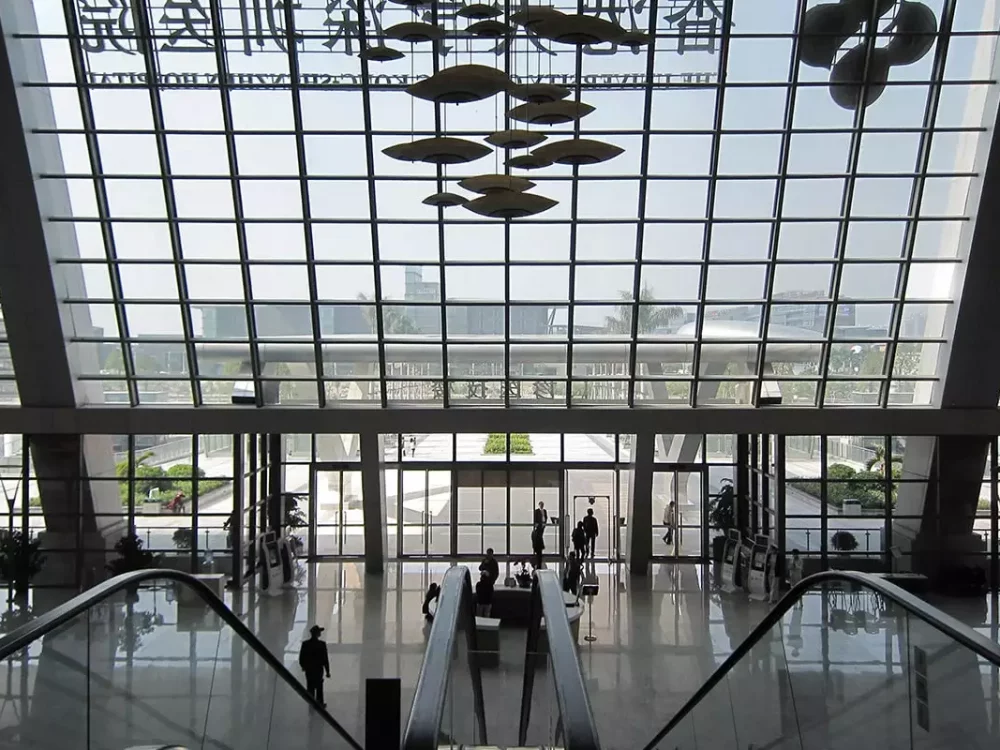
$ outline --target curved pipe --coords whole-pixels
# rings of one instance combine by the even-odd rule
[[[701,700],[707,696],[750,651],[781,619],[787,611],[811,589],[824,582],[844,582],[856,584],[878,592],[887,599],[995,665],[1000,666],[1000,646],[950,616],[881,577],[870,574],[847,571],[823,571],[800,581],[778,602],[748,636],[646,746],[642,750],[656,750],[660,742],[690,714]]]
[[[304,687],[285,666],[257,637],[218,597],[207,585],[190,574],[170,569],[148,569],[118,575],[84,592],[16,629],[0,640],[0,660],[5,660],[37,639],[63,625],[121,590],[153,580],[165,580],[177,582],[191,589],[269,665],[286,684],[290,687],[342,737],[349,747],[355,750],[363,750],[362,746],[323,708],[313,700]]]

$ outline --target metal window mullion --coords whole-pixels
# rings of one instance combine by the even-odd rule
[[[441,378],[442,390],[442,408],[449,407],[449,387],[446,302],[445,245],[445,230],[444,217],[445,207],[440,205],[436,207],[437,215],[439,262],[439,294],[441,337],[442,374]],[[434,102],[434,137],[442,137],[442,104]],[[437,74],[440,70],[439,54],[441,46],[441,40],[433,40],[431,49],[433,74]],[[442,193],[445,189],[444,176],[443,172],[444,168],[440,163],[435,166],[436,182],[436,191]],[[438,3],[433,3],[431,7],[431,24],[438,26]],[[456,46],[454,54],[458,54]]]
[[[918,218],[921,209],[934,132],[933,127],[939,109],[942,86],[957,0],[946,0],[943,8],[941,24],[930,77],[930,83],[916,163],[915,172],[918,176],[914,178],[908,212],[909,217],[903,239],[903,256],[897,280],[893,316],[890,325],[884,364],[884,372],[887,378],[881,389],[879,406],[888,407],[889,395],[894,378],[894,362],[898,346],[905,297],[919,223]]]
[[[302,205],[307,277],[311,302],[310,306],[316,371],[317,401],[319,408],[325,408],[326,402],[321,325],[319,313],[319,300],[315,261],[315,250],[312,232],[311,213],[307,180],[307,163],[303,132],[303,123],[299,79],[299,68],[295,42],[295,28],[292,2],[284,2],[285,26],[285,41],[288,58],[295,142],[299,174],[298,178]]]
[[[640,154],[635,260],[632,301],[632,313],[628,368],[629,378],[627,401],[627,407],[634,407],[637,372],[638,323],[640,312],[641,282],[648,179],[649,158],[651,143],[650,133],[652,122],[653,87],[652,80],[655,67],[655,43],[654,38],[657,22],[658,0],[651,0],[649,28],[650,40],[647,51],[646,72],[647,81],[644,92],[644,107]]]
[[[220,6],[221,0],[208,0],[212,21],[212,32],[220,83],[219,87],[228,160],[230,172],[229,177],[233,196],[236,236],[243,287],[252,380],[254,385],[255,403],[257,407],[265,406],[262,380],[262,367],[259,355],[256,325],[252,299],[252,286],[248,258],[248,249],[242,205],[242,193],[238,177],[238,161],[234,135],[227,58],[222,36],[223,22]]]
[[[830,288],[832,292],[831,306],[828,315],[824,339],[827,343],[822,352],[819,370],[820,379],[818,389],[816,404],[821,407],[825,404],[826,388],[829,381],[828,369],[835,330],[846,247],[857,174],[866,108],[863,101],[868,89],[863,85],[859,90],[852,129],[851,141],[849,149],[844,192],[842,199],[840,221],[833,260],[833,271]],[[866,48],[864,71],[869,70],[875,45],[875,35],[877,31],[877,6],[873,3],[864,36]],[[886,384],[883,379],[879,389],[886,389]]]
[[[510,393],[512,384],[510,355],[512,306],[511,301],[511,266],[510,247],[511,221],[504,221],[504,326],[503,345],[504,349],[502,366],[503,368],[504,408],[510,408]],[[508,90],[503,91],[504,130],[510,129],[510,120],[511,98]],[[505,45],[504,58],[504,70],[510,79],[512,62],[511,48],[516,40],[512,39]],[[511,4],[520,0],[504,0],[504,15],[508,16],[512,11]],[[508,491],[507,517],[509,526],[510,511]],[[504,174],[510,174],[510,167],[505,163]],[[509,529],[506,550],[509,554]],[[517,388],[522,388],[520,380]]]
[[[372,130],[371,88],[368,61],[359,55],[361,68],[361,87],[367,171],[369,176],[367,183],[370,210],[369,223],[371,235],[374,270],[374,298],[376,329],[376,338],[379,360],[380,403],[382,407],[386,407],[388,402],[384,326],[378,225],[374,149]],[[358,35],[361,50],[367,49],[367,43],[365,6],[361,3],[359,12]]]
[[[794,118],[797,87],[799,77],[798,50],[800,38],[797,34],[792,40],[789,79],[790,84],[787,92],[784,119],[784,131],[780,148],[777,183],[773,211],[774,222],[771,228],[767,265],[768,267],[759,333],[762,341],[758,351],[756,375],[752,390],[751,405],[759,405],[766,358],[767,339],[777,262],[777,256],[785,192],[788,176],[788,165],[790,158],[790,131]],[[795,28],[801,28],[801,20],[805,12],[806,0],[798,0]],[[829,285],[827,291],[829,297],[830,290]]]
[[[705,228],[703,242],[702,265],[700,279],[699,298],[691,377],[692,387],[689,397],[689,405],[698,406],[699,375],[705,308],[705,294],[707,286],[716,189],[718,181],[718,168],[725,97],[730,42],[731,38],[732,10],[733,0],[729,0],[723,4],[722,34],[719,39],[720,43],[719,54],[720,60],[717,78],[717,91],[716,108],[712,136],[713,142],[708,173],[710,177],[707,188]]]
[[[129,338],[128,323],[123,304],[123,292],[117,260],[116,242],[113,234],[106,188],[104,180],[92,103],[86,81],[86,62],[79,40],[81,36],[74,7],[69,0],[63,0],[63,9],[67,25],[68,39],[84,127],[89,161],[91,168],[102,238],[104,243],[116,320],[118,326],[124,373],[130,406],[138,405],[138,387],[135,377],[135,370],[131,347],[126,343]]]
[[[569,228],[570,232],[569,245],[568,295],[567,316],[566,363],[566,392],[565,403],[568,408],[573,406],[572,394],[574,381],[573,368],[573,360],[575,292],[576,248],[578,224],[579,165],[572,165],[572,174]],[[577,103],[581,103],[582,93],[582,70],[583,48],[580,44],[575,51],[575,77],[574,98]],[[573,125],[573,138],[579,138],[581,130],[581,118],[575,118]],[[585,8],[585,0],[577,0],[577,13],[583,16]]]
[[[166,138],[161,96],[156,83],[158,79],[158,66],[156,58],[155,42],[147,12],[152,9],[147,2],[133,12],[137,32],[147,41],[142,51],[147,80],[160,172],[159,178],[163,190],[172,257],[181,311],[181,319],[185,342],[185,349],[188,360],[188,373],[194,406],[202,406],[201,389],[197,379],[198,367],[194,342],[194,332],[185,274],[181,262],[181,244],[175,195]],[[192,550],[196,550],[196,544],[192,544]]]

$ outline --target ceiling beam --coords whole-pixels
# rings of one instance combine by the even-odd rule
[[[149,434],[318,433],[377,431],[381,433],[481,433],[490,432],[601,433],[668,432],[672,434],[897,435],[903,436],[958,435],[1000,435],[1000,413],[997,409],[861,408],[699,408],[655,409],[584,407],[569,409],[557,407],[493,408],[480,406],[467,408],[328,408],[210,406],[202,407],[148,407],[22,408],[0,409],[0,433]]]

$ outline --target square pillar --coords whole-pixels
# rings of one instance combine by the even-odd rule
[[[652,529],[653,523],[651,498],[653,469],[655,446],[655,434],[650,432],[639,432],[636,436],[631,448],[629,458],[632,477],[628,490],[627,503],[626,559],[629,572],[635,575],[647,575],[652,554]]]
[[[388,549],[387,522],[383,468],[384,464],[384,448],[382,436],[374,432],[362,432],[360,438],[360,447],[364,518],[365,566],[366,573],[383,573]]]

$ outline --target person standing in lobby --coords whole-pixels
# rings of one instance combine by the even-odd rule
[[[587,514],[583,520],[585,534],[587,543],[586,550],[586,555],[593,559],[596,552],[596,539],[599,534],[599,528],[597,519],[595,516],[592,508],[587,508]]]
[[[326,678],[330,678],[330,670],[327,646],[326,642],[318,638],[325,628],[315,625],[310,628],[310,639],[304,642],[301,647],[299,657],[299,664],[306,676],[306,686],[309,693],[320,706],[326,707],[323,690],[324,671]]]
[[[543,502],[539,502],[534,511],[533,523],[535,527],[540,527],[543,534],[548,522],[548,514]]]
[[[499,576],[499,565],[494,555],[494,549],[491,547],[486,550],[486,557],[478,568],[480,572],[488,574],[492,585],[495,586]]]

